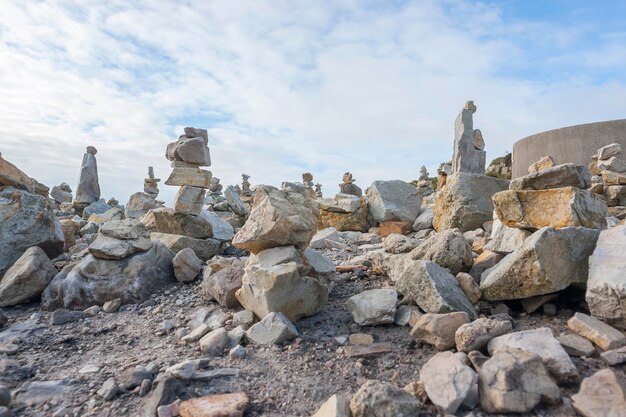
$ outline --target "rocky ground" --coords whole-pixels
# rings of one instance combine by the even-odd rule
[[[391,324],[379,326],[360,326],[355,324],[345,304],[349,297],[364,290],[394,286],[390,280],[369,270],[364,274],[334,274],[329,302],[318,315],[301,320],[296,325],[301,337],[282,346],[265,347],[248,344],[244,359],[204,356],[196,343],[182,344],[176,333],[188,326],[198,308],[216,305],[203,299],[199,280],[189,284],[173,284],[141,305],[125,305],[112,314],[100,311],[97,315],[62,325],[52,325],[52,314],[40,311],[38,303],[5,309],[11,328],[22,325],[29,334],[19,340],[16,352],[5,353],[0,360],[0,378],[14,393],[12,408],[14,416],[93,416],[146,415],[154,392],[139,393],[139,388],[122,389],[112,400],[104,400],[97,392],[111,376],[121,385],[128,383],[132,387],[132,370],[139,364],[154,372],[164,372],[169,366],[191,359],[208,358],[206,369],[236,368],[239,375],[206,380],[184,382],[181,399],[199,397],[215,393],[245,391],[251,398],[245,416],[309,416],[335,393],[355,393],[367,379],[385,381],[401,387],[417,380],[421,366],[438,351],[431,345],[414,343],[409,327]],[[515,303],[510,304],[515,331],[547,326],[557,335],[568,332],[566,323],[585,295],[574,290],[561,295],[556,315],[547,315],[541,312],[528,315]],[[345,353],[345,341],[337,338],[356,333],[371,334],[376,342],[389,342],[392,348],[391,352],[362,358],[349,358]],[[542,404],[535,408],[532,415],[543,416],[576,415],[568,398],[578,390],[577,385],[562,388],[563,403],[552,406]],[[588,358],[572,358],[583,378],[608,365],[596,356]],[[505,305],[480,302],[480,313],[487,315],[505,310]],[[23,384],[33,381],[60,381],[46,390]],[[323,250],[336,259],[346,259],[357,254],[338,250]],[[485,416],[479,406],[472,411],[460,410],[455,415]],[[427,402],[419,415],[437,415],[438,410]],[[626,381],[623,365],[614,368],[622,381]]]

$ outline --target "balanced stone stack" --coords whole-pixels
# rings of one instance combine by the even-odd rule
[[[158,182],[160,182],[160,179],[154,177],[154,171],[152,166],[148,166],[148,178],[144,178],[144,192],[149,195],[156,199],[158,197],[159,191],[158,186]]]
[[[58,308],[75,309],[84,309],[94,305],[102,305],[109,300],[121,299],[122,303],[136,303],[146,300],[153,293],[174,279],[172,263],[174,254],[160,241],[152,242],[148,232],[140,221],[133,219],[108,221],[101,226],[96,239],[89,247],[89,254],[77,264],[70,264],[55,276],[42,295],[42,309],[53,310]]]
[[[621,154],[621,146],[617,143],[613,143],[598,149],[597,153],[591,158],[595,160],[591,163],[593,176],[591,190],[603,195],[609,207],[609,214],[622,220],[626,217],[626,163],[620,158]]]
[[[328,198],[319,200],[319,229],[333,227],[339,231],[353,231],[366,232],[369,228],[367,199],[350,194],[338,193],[332,198]]]
[[[571,285],[585,286],[588,276],[588,260],[594,249],[601,229],[606,228],[607,207],[602,197],[587,190],[590,185],[591,176],[586,166],[569,163],[553,166],[547,164],[535,164],[536,170],[526,176],[511,181],[509,189],[493,195],[495,215],[491,242],[484,247],[488,250],[506,255],[496,266],[483,272],[480,285],[483,299],[492,301],[501,300],[520,299],[557,292]]]
[[[507,188],[509,182],[485,175],[485,160],[484,141],[481,132],[473,129],[473,117],[476,107],[472,101],[468,101],[457,118],[455,124],[455,138],[451,173],[444,176],[445,172],[443,167],[439,172],[438,187],[441,191],[438,196],[433,211],[433,226],[436,231],[457,228],[464,232],[481,228],[484,223],[491,220],[493,209],[491,198],[494,194]]]
[[[208,135],[206,130],[187,127],[184,130],[185,134],[180,136],[178,140],[167,145],[166,156],[171,162],[173,169],[165,184],[181,187],[175,197],[173,210],[168,208],[159,208],[148,211],[141,219],[146,228],[151,234],[151,239],[161,241],[172,251],[177,252],[187,247],[192,248],[197,256],[205,262],[219,252],[220,240],[212,239],[213,233],[211,223],[201,216],[205,195],[205,190],[211,186],[211,171],[201,169],[202,166],[210,166],[211,162],[208,144]]]
[[[346,172],[343,176],[342,182],[339,186],[340,191],[338,192],[345,194],[350,194],[358,197],[362,197],[362,192],[361,188],[354,184],[355,181],[352,176],[351,172]]]
[[[432,187],[431,181],[430,181],[428,172],[425,166],[422,166],[420,170],[420,176],[417,182],[418,192],[423,196],[427,196],[433,193],[434,191]]]
[[[235,294],[241,304],[261,319],[273,312],[281,312],[292,322],[319,312],[328,299],[328,288],[325,276],[335,271],[333,262],[307,247],[317,228],[318,220],[318,211],[312,201],[298,191],[285,191],[269,186],[257,186],[254,198],[252,210],[246,222],[233,238],[233,245],[241,249],[250,251],[251,255],[246,265],[241,287]]]
[[[125,216],[128,218],[140,218],[148,212],[149,210],[163,207],[164,202],[155,199],[159,193],[158,185],[159,179],[154,177],[154,172],[153,167],[149,166],[148,169],[148,178],[144,178],[144,192],[137,192],[132,195],[125,207]]]
[[[73,207],[80,211],[81,211],[90,204],[97,202],[100,198],[100,189],[98,179],[97,162],[95,156],[97,152],[96,148],[92,146],[88,146],[84,155],[81,166],[81,170],[78,184],[73,202]]]
[[[208,146],[208,135],[206,129],[199,129],[187,127],[177,141],[167,145],[166,158],[171,161],[173,171],[164,184],[181,187],[175,197],[174,204],[174,211],[178,213],[187,214],[198,216],[204,203],[205,192],[210,186],[211,172],[199,167],[211,165],[210,154]]]

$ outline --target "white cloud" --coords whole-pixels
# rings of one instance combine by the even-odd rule
[[[506,20],[498,8],[470,1],[423,1],[383,7],[367,2],[300,2],[278,1],[186,2],[145,2],[132,6],[127,2],[80,2],[72,7],[54,2],[0,2],[0,92],[0,150],[6,158],[49,186],[65,181],[75,185],[84,148],[90,144],[97,146],[103,196],[126,200],[130,193],[141,190],[147,166],[152,164],[160,178],[167,178],[170,168],[163,154],[167,142],[177,137],[184,125],[209,128],[214,172],[224,184],[239,183],[242,171],[252,175],[253,184],[298,180],[302,172],[311,170],[327,195],[335,192],[343,171],[351,171],[363,189],[374,179],[415,179],[423,163],[432,171],[451,156],[454,118],[466,99],[474,99],[479,107],[474,123],[485,135],[489,159],[511,150],[514,140],[536,132],[566,125],[621,117],[626,100],[624,80],[607,75],[599,82],[593,71],[599,65],[607,74],[624,66],[619,32],[602,37],[604,44],[593,47],[583,42],[586,33],[600,29],[589,23],[574,28],[554,22]],[[170,203],[176,189],[162,185],[162,198]]]

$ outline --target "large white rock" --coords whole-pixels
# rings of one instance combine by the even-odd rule
[[[626,329],[626,279],[625,275],[626,257],[626,224],[601,231],[595,249],[589,259],[589,278],[587,282],[586,298],[591,314],[619,328]]]
[[[412,226],[412,230],[416,232],[433,228],[433,216],[434,218],[433,209],[433,205],[425,205],[422,206],[419,214],[415,220]]]
[[[394,323],[397,299],[397,292],[392,289],[373,289],[364,291],[349,298],[345,305],[351,313],[355,322],[360,325],[377,325]]]
[[[466,312],[473,321],[477,315],[475,309],[453,275],[446,269],[432,262],[420,260],[407,259],[401,255],[395,255],[399,257],[389,267],[389,277],[396,282],[396,288],[406,299],[414,301],[420,308],[429,313],[447,313],[457,311]]]
[[[492,228],[491,239],[484,247],[484,249],[497,253],[504,254],[510,253],[521,247],[526,239],[527,238],[532,235],[532,232],[518,228],[505,227],[495,214]]]
[[[11,268],[9,268],[0,281],[0,307],[7,307],[38,299],[43,291],[57,272],[54,266],[45,253],[39,246],[33,246],[25,251],[24,253]]]
[[[173,265],[175,276],[179,282],[189,282],[194,280],[201,272],[203,263],[196,255],[192,248],[184,248],[175,255],[173,259]]]
[[[234,229],[231,224],[224,220],[213,211],[203,209],[200,213],[200,217],[202,218],[211,224],[213,234],[213,238],[223,242],[227,241],[231,241],[234,235]]]
[[[233,239],[233,245],[241,249],[248,250],[253,253],[258,253],[263,250],[279,246],[293,245],[299,248],[306,248],[317,229],[318,211],[306,197],[299,193],[282,191],[270,186],[257,186],[252,210],[245,224],[235,235]]]
[[[27,249],[33,246],[40,246],[49,258],[53,259],[63,253],[64,235],[60,222],[54,216],[52,203],[44,197],[11,187],[0,188],[0,278],[18,259]]]
[[[514,349],[520,349],[534,353],[541,357],[547,369],[557,382],[561,384],[577,383],[580,379],[579,372],[557,339],[554,337],[551,329],[546,327],[511,333],[491,339],[488,344],[488,351],[492,355],[498,352]]]
[[[626,383],[620,380],[614,370],[608,368],[596,372],[591,376],[584,379],[581,384],[579,392],[572,396],[573,406],[578,413],[584,417],[619,417],[626,416]]]
[[[401,221],[413,223],[419,214],[422,198],[415,186],[400,180],[383,181],[379,180],[373,182],[366,192],[368,198],[369,212],[375,222],[380,223],[388,221]]]
[[[588,270],[587,261],[593,251],[599,234],[599,230],[580,227],[569,227],[558,229],[546,227],[541,229],[525,240],[522,246],[505,257],[494,267],[483,272],[480,285],[483,299],[491,301],[517,299],[552,293],[563,289],[574,283],[584,284],[587,280],[587,274]]]
[[[282,312],[290,321],[295,322],[306,316],[310,316],[319,312],[328,299],[328,288],[317,279],[309,277],[300,277],[298,273],[298,267],[295,261],[266,268],[254,266],[246,267],[242,282],[242,287],[236,294],[238,300],[244,308],[253,312],[261,319],[271,312]]]
[[[310,242],[310,247],[317,249],[324,249],[326,246],[326,242],[327,240],[335,242],[340,242],[341,240],[336,228],[332,227],[328,227],[317,232],[312,238]]]
[[[462,353],[453,353],[449,351],[445,351],[435,355],[424,364],[420,370],[420,381],[422,382],[430,400],[443,412],[449,414],[454,414],[465,401],[469,401],[474,406],[478,400],[477,374],[470,366],[466,355]]]

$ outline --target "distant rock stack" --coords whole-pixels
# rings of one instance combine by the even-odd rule
[[[200,166],[211,166],[210,153],[208,146],[208,135],[207,130],[185,127],[185,134],[180,136],[178,140],[167,145],[166,156],[174,169],[164,184],[180,187],[174,201],[174,209],[176,213],[188,214],[196,216],[200,215],[204,201],[206,189],[210,188],[212,175],[210,171],[201,169]]]
[[[154,177],[154,171],[152,166],[148,166],[148,178],[144,178],[144,192],[154,198],[158,197],[159,191],[158,186],[158,182],[160,182],[160,179]]]
[[[464,107],[459,114],[455,122],[455,130],[454,149],[452,163],[452,172],[463,172],[475,174],[485,174],[486,151],[484,151],[485,143],[481,132],[477,129],[473,130],[473,115],[477,109],[473,101],[467,101]]]
[[[428,196],[434,192],[431,182],[429,178],[429,174],[425,166],[422,166],[420,170],[420,176],[417,182],[418,192],[423,196]]]
[[[100,189],[98,179],[97,162],[95,156],[97,152],[96,148],[92,146],[88,146],[81,165],[81,171],[73,203],[74,208],[81,210],[100,199]]]
[[[351,172],[346,172],[343,176],[342,183],[338,185],[340,189],[340,193],[353,195],[357,197],[361,197],[363,193],[362,192],[361,188],[354,184],[355,181],[352,176]]]

